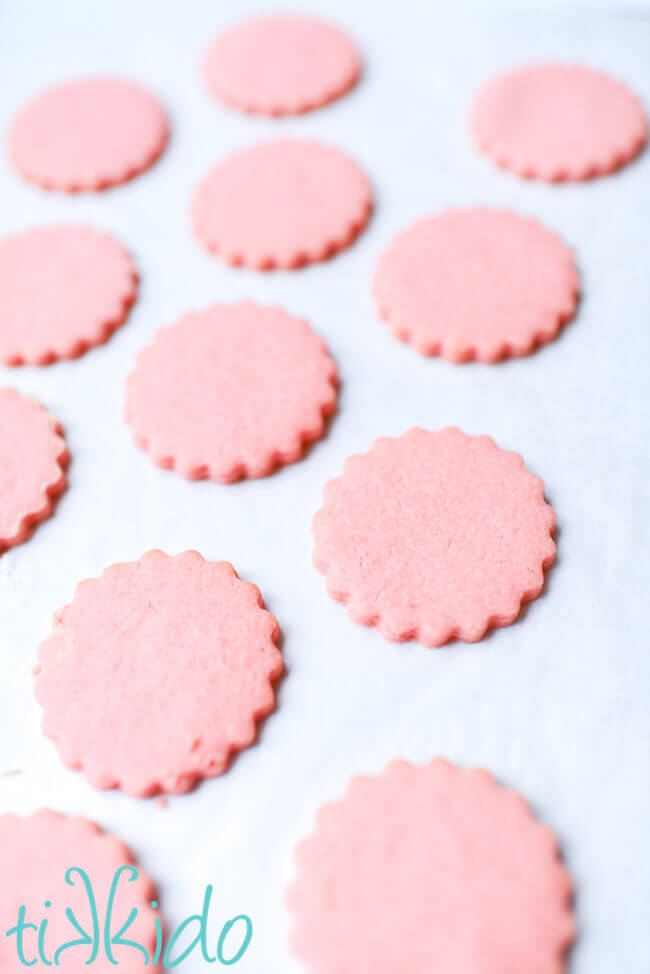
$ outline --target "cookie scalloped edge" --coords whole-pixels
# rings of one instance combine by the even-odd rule
[[[63,434],[63,429],[61,425],[55,418],[35,397],[24,397],[32,400],[44,413],[54,435],[52,440],[56,445],[57,454],[52,458],[56,468],[51,479],[41,486],[42,506],[35,511],[31,511],[20,515],[14,531],[10,536],[0,536],[0,554],[13,547],[23,543],[29,539],[38,525],[52,515],[57,500],[65,490],[67,486],[66,469],[70,460],[70,455]]]
[[[152,142],[151,148],[137,164],[105,171],[83,183],[75,180],[58,181],[36,170],[28,170],[16,157],[13,147],[13,140],[9,139],[9,153],[14,168],[26,181],[47,191],[62,192],[72,195],[88,192],[101,192],[125,184],[150,169],[161,157],[168,143],[170,135],[169,119],[160,103],[155,100],[160,113],[161,129],[156,142]]]
[[[366,175],[352,159],[345,159],[362,181],[363,195],[359,203],[359,211],[338,234],[328,236],[309,248],[297,250],[288,257],[280,259],[272,253],[264,253],[260,256],[249,256],[245,249],[234,250],[226,248],[205,227],[198,209],[197,201],[204,184],[208,182],[217,167],[213,167],[195,189],[191,205],[191,220],[193,233],[208,252],[217,256],[231,267],[245,267],[256,271],[295,270],[310,265],[326,261],[352,245],[367,226],[374,209],[374,200],[371,185]]]
[[[89,783],[98,790],[119,790],[133,797],[147,798],[159,795],[184,794],[194,789],[201,781],[219,776],[227,771],[237,754],[251,746],[257,738],[260,724],[276,709],[275,685],[284,674],[284,662],[280,651],[281,631],[275,616],[266,609],[260,590],[255,584],[241,579],[230,562],[209,562],[196,550],[188,550],[171,557],[159,549],[152,549],[140,557],[135,564],[154,559],[191,559],[199,565],[217,565],[237,580],[249,595],[252,603],[266,616],[269,645],[275,649],[273,663],[267,674],[267,683],[257,705],[248,718],[244,731],[227,742],[219,759],[213,759],[203,768],[180,774],[175,774],[166,779],[162,776],[158,779],[136,786],[122,778],[110,775],[66,748],[58,738],[43,729],[44,734],[55,744],[62,762],[68,769],[81,772]],[[36,680],[35,694],[40,707],[47,708],[38,693],[38,677],[47,664],[43,659],[43,651],[47,652],[48,645],[65,626],[64,617],[70,602],[54,613],[52,633],[39,645],[38,662],[31,671]],[[117,571],[134,563],[113,563],[105,569],[100,576],[82,581],[76,587],[72,601],[83,586],[100,584]],[[200,740],[196,740],[193,749],[200,745]]]
[[[344,803],[379,780],[411,773],[433,767],[443,770],[449,776],[468,775],[481,778],[487,785],[498,789],[505,800],[517,805],[527,816],[540,839],[548,845],[550,858],[555,864],[560,885],[559,894],[567,915],[566,928],[559,934],[557,946],[557,968],[553,974],[562,974],[565,969],[566,956],[577,936],[577,927],[572,908],[574,896],[574,887],[572,879],[563,861],[557,837],[551,828],[536,817],[526,799],[518,791],[502,786],[492,773],[481,767],[460,768],[442,757],[435,757],[421,766],[402,759],[394,759],[378,775],[358,774],[350,778],[340,798],[327,801],[318,808],[311,832],[299,841],[294,850],[294,874],[291,882],[285,891],[284,901],[291,914],[295,915],[301,905],[301,893],[302,869],[312,845],[318,842],[320,826]],[[295,937],[295,920],[290,935],[290,943],[297,956],[303,956]]]
[[[95,822],[82,816],[68,815],[45,807],[41,807],[32,813],[23,816],[8,812],[0,814],[0,820],[10,820],[19,823],[36,819],[66,823],[69,827],[84,832],[89,837],[101,839],[106,849],[110,849],[112,855],[116,863],[135,866],[138,870],[139,878],[143,884],[143,899],[149,904],[152,899],[157,899],[157,889],[152,879],[143,871],[129,846],[117,836],[105,830]],[[153,947],[154,936],[152,932],[151,941]]]
[[[173,330],[194,312],[188,312],[175,322],[159,329],[154,335],[150,343],[139,351],[134,369],[126,379],[127,395],[124,414],[137,446],[148,454],[157,466],[166,470],[172,470],[190,481],[207,480],[222,484],[230,484],[247,479],[260,479],[270,475],[279,469],[297,462],[304,457],[310,447],[324,436],[328,422],[337,411],[337,396],[339,385],[338,369],[325,341],[310,326],[305,319],[297,319],[321,345],[324,359],[328,361],[328,372],[323,378],[331,393],[319,403],[285,445],[270,449],[258,464],[252,465],[244,460],[239,460],[228,469],[218,470],[201,460],[179,459],[163,449],[156,446],[155,439],[139,432],[136,428],[129,407],[128,387],[135,374],[140,359],[155,341],[158,335]],[[288,313],[278,305],[264,305],[265,309]],[[244,301],[237,304],[246,305],[252,303]]]
[[[213,48],[221,38],[220,36],[211,44],[203,58],[201,73],[205,85],[210,94],[229,107],[246,114],[276,118],[301,115],[325,107],[354,89],[360,79],[363,67],[362,60],[358,50],[346,33],[345,39],[354,47],[357,57],[355,68],[337,82],[323,86],[318,94],[295,97],[291,103],[288,100],[265,102],[249,98],[238,99],[229,92],[214,84],[209,77],[208,64]]]
[[[479,206],[467,209],[449,208],[441,212],[473,212],[507,214],[534,225],[555,238],[565,251],[567,275],[570,292],[567,305],[558,310],[554,319],[534,331],[527,341],[517,345],[506,341],[497,342],[480,348],[475,344],[449,340],[434,341],[422,340],[417,337],[417,327],[406,324],[399,316],[394,314],[386,303],[379,298],[376,285],[379,263],[388,254],[395,243],[421,223],[431,218],[422,218],[394,236],[379,257],[372,285],[372,292],[379,317],[387,324],[392,335],[400,341],[410,345],[423,356],[430,357],[439,356],[455,364],[474,362],[493,364],[512,358],[524,357],[556,339],[564,327],[575,317],[581,293],[580,280],[576,265],[575,253],[556,232],[532,217],[526,217],[507,209],[495,209]]]
[[[205,82],[210,93],[224,104],[231,108],[249,115],[273,118],[279,118],[302,115],[325,107],[353,90],[358,83],[361,75],[361,64],[359,63],[356,72],[349,75],[344,82],[323,88],[318,96],[304,97],[297,99],[290,104],[286,101],[269,103],[265,104],[248,99],[243,99],[239,101],[223,90],[219,89],[206,79]]]
[[[322,505],[313,518],[312,533],[314,539],[313,564],[318,571],[325,576],[327,593],[334,601],[346,606],[348,615],[355,623],[374,628],[386,639],[392,642],[415,641],[429,648],[441,647],[452,640],[473,643],[480,641],[490,630],[506,627],[514,623],[521,612],[523,605],[537,598],[543,591],[546,571],[555,561],[556,547],[553,537],[556,524],[556,513],[546,500],[543,481],[529,470],[520,454],[500,448],[490,436],[465,434],[457,427],[446,427],[438,431],[482,441],[509,459],[514,466],[526,472],[534,488],[539,511],[544,513],[548,534],[546,547],[531,583],[523,592],[511,591],[508,609],[504,611],[483,616],[480,621],[467,625],[448,620],[437,626],[413,622],[405,623],[398,613],[383,615],[371,604],[360,599],[347,589],[336,566],[319,552],[319,538],[321,529],[331,509],[328,499],[350,468],[370,455],[376,448],[401,438],[429,432],[419,427],[412,427],[399,437],[381,437],[375,440],[366,453],[350,455],[345,461],[342,475],[327,482],[324,488]]]
[[[581,164],[547,167],[522,162],[509,150],[500,146],[498,139],[478,133],[475,116],[479,98],[484,88],[502,76],[498,75],[487,81],[477,92],[471,106],[469,124],[470,136],[476,148],[496,166],[526,180],[537,180],[549,183],[580,182],[613,174],[632,161],[643,151],[648,139],[648,123],[641,100],[636,95],[627,85],[607,75],[609,81],[625,91],[628,96],[634,99],[639,109],[639,121],[638,128],[630,134],[628,146],[616,150],[612,150],[608,156],[600,160],[595,159]]]
[[[59,361],[65,361],[77,359],[93,348],[99,347],[107,342],[116,331],[126,322],[129,312],[137,300],[138,293],[139,275],[132,256],[128,250],[112,236],[85,224],[91,232],[104,237],[121,250],[125,263],[128,268],[129,290],[116,297],[113,308],[105,313],[95,326],[92,334],[76,341],[62,349],[56,349],[50,346],[36,356],[13,355],[0,357],[0,361],[7,367],[36,366],[47,366]],[[19,233],[16,237],[25,235]]]
[[[85,837],[100,841],[115,862],[116,868],[123,865],[135,867],[138,873],[139,898],[142,906],[149,907],[152,902],[159,899],[156,885],[149,875],[143,870],[130,848],[118,836],[106,831],[94,821],[81,816],[67,815],[49,808],[42,807],[29,815],[22,816],[7,812],[0,815],[0,824],[3,820],[21,823],[35,820],[50,821],[63,824],[72,830],[85,834]],[[155,953],[155,933],[152,928],[144,945],[151,958]],[[151,969],[154,974],[160,970],[160,966],[156,963]]]

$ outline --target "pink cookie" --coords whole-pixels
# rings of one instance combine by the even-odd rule
[[[36,696],[44,709],[43,730],[56,744],[66,766],[83,770],[95,788],[117,787],[134,796],[148,796],[158,792],[185,793],[201,779],[224,773],[233,754],[254,743],[257,721],[270,713],[276,704],[272,685],[282,672],[278,622],[264,607],[259,589],[239,579],[229,562],[208,563],[194,550],[173,557],[153,550],[136,562],[110,566],[101,577],[79,584],[73,602],[55,614],[53,632],[40,647],[36,679]]]
[[[644,146],[647,136],[647,122],[641,103],[625,86],[599,71],[576,64],[540,63],[519,68],[493,78],[480,89],[472,107],[470,126],[474,143],[499,166],[512,170],[519,176],[552,182],[587,179],[613,172],[636,156]]]
[[[325,22],[304,16],[273,16],[263,17],[237,24],[224,31],[209,48],[204,64],[204,76],[209,87],[218,98],[243,111],[274,116],[302,113],[329,103],[350,89],[357,81],[362,68],[357,48],[341,30]]]
[[[574,316],[580,288],[572,252],[557,235],[534,220],[503,210],[475,208],[467,210],[448,210],[435,217],[423,219],[395,237],[378,261],[373,288],[378,310],[397,338],[411,343],[423,355],[440,355],[455,362],[478,361],[495,362],[507,356],[522,356],[555,337],[564,323]]]
[[[129,850],[116,838],[103,833],[97,825],[79,818],[69,818],[49,810],[43,810],[25,819],[8,814],[0,815],[0,850],[3,880],[0,884],[0,968],[3,974],[23,974],[28,968],[19,958],[16,935],[6,937],[5,932],[17,924],[20,906],[26,908],[25,921],[40,926],[42,920],[48,921],[43,939],[44,956],[51,965],[58,948],[70,941],[80,939],[80,932],[65,915],[70,909],[84,931],[93,937],[93,923],[88,894],[79,870],[83,870],[90,881],[96,902],[100,944],[97,955],[88,968],[94,945],[79,945],[63,951],[52,969],[75,974],[88,970],[102,974],[117,970],[122,974],[139,974],[145,969],[143,953],[135,948],[115,944],[111,951],[117,967],[111,964],[104,947],[104,925],[111,886],[117,869],[127,867],[118,879],[110,935],[113,942],[133,909],[138,912],[124,937],[142,945],[152,960],[155,949],[155,913],[151,906],[156,894],[151,880],[137,867]],[[37,932],[28,928],[22,938],[26,964],[36,963],[36,970],[43,970],[46,963],[39,957]],[[146,967],[154,974],[162,969],[157,963]],[[68,870],[72,870],[69,884],[65,881]]]
[[[317,143],[284,139],[237,152],[215,167],[196,190],[192,205],[193,230],[207,249],[218,254],[230,265],[245,265],[256,269],[293,268],[326,259],[351,244],[367,223],[372,209],[372,193],[366,177],[354,162],[337,150]]]
[[[103,343],[124,320],[136,296],[137,274],[130,254],[110,237],[85,226],[58,226],[32,230],[0,241],[0,361],[7,365],[45,365],[57,360],[77,357],[91,347]]]
[[[343,798],[320,809],[314,834],[299,845],[297,852],[297,877],[287,896],[293,916],[292,946],[311,974],[397,974],[562,974],[566,968],[566,953],[576,934],[571,906],[572,886],[551,830],[536,821],[523,797],[500,787],[485,770],[461,771],[439,758],[419,768],[402,761],[392,763],[380,777],[356,777]]]
[[[65,470],[69,457],[60,426],[42,407],[36,400],[22,396],[15,389],[0,389],[0,552],[26,540],[36,525],[52,514],[56,498],[64,491],[66,484]]]
[[[138,86],[123,80],[96,78],[70,82],[47,90],[23,109],[14,120],[9,135],[9,148],[14,163],[25,178],[45,188],[64,191],[99,190],[125,182],[151,166],[162,153],[168,139],[168,125],[165,113],[156,99]]]
[[[414,638],[429,646],[440,646],[454,637],[469,642],[480,640],[489,628],[509,625],[517,618],[522,603],[537,597],[543,589],[544,571],[554,561],[554,512],[544,499],[544,483],[526,469],[520,455],[499,449],[488,436],[469,436],[454,427],[431,433],[415,427],[399,438],[379,438],[367,454],[349,457],[342,476],[326,485],[323,506],[314,518],[314,565],[327,576],[328,594],[346,606],[353,621],[377,627],[385,638],[400,641]]]
[[[326,420],[336,409],[337,369],[323,341],[313,333],[306,322],[292,317],[279,308],[246,302],[235,305],[215,304],[201,312],[187,313],[175,324],[159,331],[151,345],[139,353],[134,373],[128,378],[126,414],[138,445],[147,450],[158,465],[174,469],[189,479],[209,478],[225,484],[244,477],[264,477],[279,465],[298,461],[306,446],[322,436]]]

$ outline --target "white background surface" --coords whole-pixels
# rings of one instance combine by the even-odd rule
[[[483,765],[529,798],[536,812],[556,831],[576,885],[580,939],[571,959],[573,974],[646,974],[650,962],[648,828],[649,663],[647,613],[650,447],[648,441],[650,153],[615,176],[582,185],[551,187],[520,182],[475,154],[466,135],[467,104],[477,85],[496,70],[535,57],[573,58],[610,70],[650,103],[650,17],[579,12],[456,16],[427,3],[330,0],[319,9],[349,28],[364,53],[365,75],[354,93],[322,111],[282,121],[247,118],[212,101],[198,79],[198,58],[221,24],[270,5],[259,3],[33,3],[3,4],[0,25],[0,127],[4,133],[14,111],[42,87],[66,77],[102,72],[129,75],[156,91],[170,111],[173,135],[167,152],[151,173],[104,194],[69,197],[40,191],[18,179],[3,154],[0,160],[0,232],[63,221],[87,221],[112,233],[133,251],[141,274],[141,296],[127,323],[107,344],[75,362],[38,369],[0,370],[0,382],[38,396],[63,422],[72,458],[69,491],[33,539],[0,558],[0,771],[21,768],[24,774],[0,779],[0,810],[27,812],[44,805],[90,817],[122,837],[156,881],[171,925],[200,907],[206,882],[216,884],[213,926],[244,910],[254,918],[254,943],[237,971],[289,974],[282,891],[291,872],[291,849],[321,801],[339,796],[351,774],[378,771],[394,756],[421,762],[439,754],[463,765]],[[174,553],[194,546],[210,559],[230,559],[243,577],[256,582],[283,629],[287,674],[258,744],[240,756],[226,775],[167,805],[92,790],[80,775],[64,770],[51,743],[41,737],[30,671],[55,609],[71,599],[76,583],[114,561],[134,559],[153,546]],[[522,452],[529,467],[543,478],[558,518],[558,557],[544,592],[517,624],[473,645],[431,650],[412,644],[396,646],[349,621],[343,608],[326,598],[323,579],[311,566],[310,522],[326,480],[339,474],[346,454],[365,450],[377,435],[454,423]],[[307,317],[328,342],[342,374],[340,410],[327,437],[305,460],[266,480],[230,486],[188,482],[155,468],[135,447],[122,419],[123,384],[138,348],[184,310],[249,296]],[[374,260],[393,232],[440,207],[480,202],[540,217],[576,248],[584,293],[578,316],[559,340],[527,359],[497,366],[457,365],[423,357],[392,339],[374,312],[368,289]],[[280,134],[317,137],[345,149],[364,165],[376,189],[377,213],[356,246],[327,263],[293,273],[260,274],[227,268],[203,252],[188,232],[188,198],[199,176],[228,150]],[[196,958],[181,968],[192,974],[206,969]]]

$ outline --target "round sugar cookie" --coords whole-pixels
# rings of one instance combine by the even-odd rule
[[[195,234],[208,250],[216,253],[229,264],[246,266],[260,270],[279,268],[290,269],[326,259],[351,244],[367,223],[372,209],[372,195],[368,181],[356,163],[336,149],[314,142],[285,139],[258,145],[235,153],[216,166],[196,189],[192,204],[192,219]]]
[[[611,173],[633,159],[642,150],[647,138],[647,120],[640,102],[627,87],[600,71],[577,64],[535,63],[499,75],[487,82],[476,95],[471,111],[470,130],[475,144],[499,166],[510,170],[524,178],[539,179],[551,182],[583,180]]]
[[[380,776],[353,778],[343,798],[322,807],[314,831],[297,849],[297,876],[287,895],[292,918],[291,948],[312,974],[394,974],[401,970],[410,974],[562,974],[566,969],[566,953],[576,934],[571,906],[572,885],[551,830],[535,819],[523,797],[498,785],[486,770],[462,771],[438,758],[420,768],[401,761],[392,763]]]
[[[336,410],[337,369],[324,344],[305,321],[290,316],[280,308],[245,302],[235,305],[215,304],[202,311],[185,314],[177,323],[158,332],[151,345],[139,353],[135,369],[127,381],[126,416],[138,445],[147,450],[159,466],[172,468],[189,479],[207,478],[226,484],[245,477],[265,477],[278,466],[295,462],[303,455],[306,446],[322,436],[327,418]]]
[[[0,240],[0,360],[6,365],[45,365],[57,360],[75,358],[90,348],[105,342],[124,321],[136,297],[137,275],[132,259],[126,250],[109,236],[88,227],[65,225],[35,229]]]
[[[555,513],[545,500],[543,482],[527,470],[519,454],[503,451],[488,436],[469,436],[454,427],[432,433],[415,427],[400,437],[378,439],[367,453],[346,459],[343,475],[325,486],[323,505],[313,520],[315,567],[326,575],[329,596],[346,605],[353,621],[376,627],[386,639],[401,641],[413,638],[428,646],[439,646],[453,638],[471,642],[481,639],[489,628],[510,625],[518,616],[522,603],[537,597],[543,589],[544,571],[553,562]]]
[[[245,112],[276,116],[298,114],[323,106],[347,92],[357,81],[362,68],[358,51],[347,35],[331,24],[307,16],[265,16],[239,23],[221,33],[208,50],[202,69],[209,89],[221,100]]]
[[[45,189],[69,192],[101,190],[127,181],[152,165],[162,153],[168,138],[168,120],[158,101],[149,93],[133,83],[117,79],[92,78],[70,82],[48,89],[25,107],[16,117],[9,132],[9,151],[14,164],[24,177]]]
[[[100,577],[79,584],[72,603],[55,614],[53,631],[40,648],[36,679],[36,697],[44,709],[43,730],[56,744],[65,765],[82,771],[96,788],[118,787],[133,796],[188,792],[200,779],[223,774],[234,754],[254,743],[257,721],[270,713],[275,707],[274,684],[283,668],[277,620],[265,610],[258,587],[241,580],[228,562],[207,562],[194,550],[172,557],[160,551],[150,551],[137,562],[112,565]]]
[[[495,362],[509,356],[522,356],[556,337],[562,326],[574,316],[580,288],[573,253],[558,236],[535,220],[508,211],[479,208],[445,211],[434,217],[422,219],[395,237],[378,261],[373,286],[378,311],[396,337],[411,344],[424,355],[442,355],[453,362],[479,361]]]
[[[38,970],[56,962],[52,969],[73,974],[88,970],[103,974],[117,970],[122,974],[139,974],[145,967],[143,951],[115,943],[116,936],[133,910],[138,912],[124,937],[141,944],[152,962],[155,951],[155,919],[158,915],[151,905],[157,895],[152,882],[136,864],[129,849],[116,838],[105,833],[95,824],[80,818],[69,818],[50,810],[43,810],[24,818],[8,814],[0,815],[0,855],[2,859],[3,880],[0,886],[0,914],[3,934],[0,938],[0,968],[4,974],[22,974],[34,963]],[[72,946],[56,954],[63,945],[81,937],[65,914],[68,908],[88,935],[93,937],[93,919],[81,869],[90,881],[100,923],[99,948],[88,967],[95,944]],[[19,958],[16,934],[8,938],[4,933],[17,924],[20,907],[25,907],[25,922],[40,926],[42,920],[47,920],[43,942],[43,956],[39,955],[37,930],[26,928],[22,940],[24,962]],[[106,953],[103,936],[110,889],[119,869],[111,930],[113,965]],[[160,964],[150,962],[146,968],[154,974],[161,970]]]
[[[66,488],[65,470],[69,457],[60,425],[36,400],[24,396],[12,389],[0,389],[0,553],[27,540],[36,525],[52,514],[55,500]]]

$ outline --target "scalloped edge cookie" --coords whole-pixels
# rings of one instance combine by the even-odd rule
[[[232,153],[212,168],[196,187],[191,202],[191,221],[194,234],[208,252],[216,255],[227,264],[234,267],[244,266],[258,271],[295,270],[305,266],[325,261],[351,246],[367,226],[374,208],[373,192],[367,177],[359,165],[341,150],[314,140],[286,138],[262,142]],[[215,229],[205,212],[214,181],[218,182],[220,174],[256,153],[266,150],[274,151],[285,145],[314,148],[319,151],[324,150],[339,157],[337,161],[344,162],[358,184],[358,196],[353,210],[336,230],[326,229],[313,234],[313,243],[299,242],[290,247],[285,243],[281,252],[273,245],[256,241],[253,235],[248,242],[236,245],[223,241],[223,229]],[[304,202],[299,202],[299,207],[304,208]]]
[[[367,967],[369,960],[357,951],[348,952],[343,939],[354,936],[357,948],[360,936],[372,940],[372,930],[366,923],[361,930],[343,922],[340,915],[356,906],[350,900],[357,880],[365,913],[369,912],[373,895],[377,897],[377,911],[382,916],[396,851],[388,840],[391,832],[408,828],[402,796],[414,788],[414,811],[418,820],[413,830],[427,842],[417,826],[428,814],[416,801],[424,801],[423,784],[428,784],[432,799],[438,799],[443,820],[451,818],[444,799],[450,793],[466,802],[479,802],[482,793],[492,796],[490,825],[495,826],[495,806],[509,812],[504,829],[516,825],[525,835],[539,886],[546,889],[548,898],[539,903],[540,910],[548,910],[539,933],[545,933],[545,942],[529,944],[536,947],[535,962],[544,948],[544,964],[534,968],[547,974],[561,974],[566,970],[567,954],[578,933],[573,906],[573,881],[563,861],[556,836],[548,826],[537,819],[523,795],[499,784],[491,773],[481,768],[460,769],[440,756],[422,765],[394,759],[379,775],[358,774],[349,781],[342,796],[319,807],[311,833],[297,843],[294,854],[294,876],[284,896],[291,918],[290,945],[294,955],[304,961],[307,970],[322,973],[343,969],[340,965],[346,956],[351,974],[369,970],[384,972],[384,967]],[[382,861],[364,854],[363,831],[381,816],[391,828],[381,849]],[[480,944],[486,962],[485,971],[503,970],[499,941]],[[451,935],[451,949],[445,956],[455,956],[452,939],[465,936],[462,915],[451,933],[444,927],[444,919],[431,915],[430,924],[441,926],[438,936]],[[431,971],[432,958],[422,953],[425,943],[409,959],[416,965],[407,968],[413,974]],[[355,863],[343,858],[354,844],[355,835],[360,849],[359,873],[352,873]],[[411,892],[403,887],[405,875],[395,892],[394,909],[399,910],[399,898]],[[348,872],[337,883],[332,861]],[[430,806],[431,827],[436,825],[436,806]],[[462,974],[476,971],[474,958],[469,967],[462,966]],[[466,822],[458,816],[459,840]],[[415,875],[413,896],[417,899],[419,878]],[[487,851],[478,844],[474,854],[485,856]],[[480,820],[481,809],[472,806],[472,814]],[[472,850],[465,850],[466,863],[472,860]],[[408,952],[408,944],[403,942],[396,950]],[[391,957],[385,971],[395,972]],[[449,879],[442,861],[443,883]],[[412,841],[405,848],[414,856]],[[527,877],[512,877],[525,884]],[[424,903],[420,923],[427,912]],[[499,911],[498,898],[492,908]],[[436,836],[438,845],[444,836]]]
[[[78,78],[49,86],[24,105],[14,118],[9,131],[9,152],[13,164],[23,178],[45,190],[72,193],[101,191],[124,184],[152,167],[165,150],[170,134],[168,118],[159,100],[141,85],[128,79],[101,76]],[[26,161],[18,144],[24,137],[23,129],[30,124],[43,103],[68,89],[97,86],[95,85],[116,85],[123,89],[130,89],[149,103],[151,132],[148,146],[143,147],[137,161],[130,159],[126,162],[108,158],[93,175],[63,177],[59,174],[53,176],[48,170],[47,161],[41,160],[35,165],[32,159]]]
[[[580,281],[573,251],[556,232],[534,218],[522,216],[511,210],[476,206],[465,209],[449,208],[433,216],[421,218],[393,236],[378,258],[372,284],[372,292],[378,313],[396,339],[414,347],[423,356],[440,356],[455,364],[474,362],[494,364],[509,358],[524,357],[556,339],[564,328],[575,316],[580,296]],[[527,338],[517,342],[506,337],[488,338],[481,343],[452,335],[445,337],[446,323],[442,317],[435,321],[436,339],[427,333],[426,310],[420,309],[419,321],[409,320],[407,315],[393,306],[387,285],[382,284],[382,278],[389,275],[391,256],[411,241],[418,233],[434,224],[441,226],[442,221],[476,219],[477,217],[498,220],[507,219],[522,229],[527,228],[536,232],[538,245],[546,248],[545,258],[551,263],[549,252],[551,244],[556,251],[552,256],[552,265],[565,267],[565,293],[560,296],[556,281],[557,301],[555,306],[542,305],[538,310],[539,325],[529,331]],[[414,246],[414,257],[418,256],[418,242]],[[432,272],[426,270],[426,263],[423,271],[430,277]],[[468,245],[472,243],[468,236]]]
[[[555,560],[556,547],[552,536],[556,522],[555,512],[545,499],[543,481],[527,469],[520,454],[501,449],[490,436],[466,434],[456,427],[447,427],[437,431],[429,431],[414,426],[399,437],[382,437],[374,441],[368,452],[346,458],[342,475],[328,482],[324,488],[322,505],[313,518],[312,531],[314,540],[313,564],[326,578],[327,593],[335,601],[346,606],[349,617],[356,623],[375,628],[389,641],[401,642],[415,640],[428,647],[439,647],[453,639],[472,643],[481,640],[489,630],[508,626],[515,622],[524,604],[537,598],[544,588],[545,572]],[[335,504],[346,478],[353,476],[357,479],[373,460],[387,460],[394,444],[430,437],[453,439],[463,444],[471,442],[498,454],[502,461],[509,463],[517,474],[525,476],[528,488],[535,491],[535,509],[539,515],[537,527],[540,537],[539,561],[529,569],[531,573],[528,586],[504,599],[499,607],[490,612],[469,614],[464,618],[450,618],[446,606],[440,606],[432,618],[419,618],[416,609],[410,606],[408,592],[404,593],[402,603],[381,611],[373,601],[351,589],[345,565],[347,553],[336,550],[336,542],[331,526],[340,516]],[[347,557],[358,563],[361,554],[353,550]]]
[[[9,535],[0,536],[0,555],[5,551],[28,540],[38,525],[53,514],[56,501],[67,488],[66,468],[71,457],[64,439],[62,426],[53,416],[36,398],[25,396],[13,389],[3,388],[0,392],[0,398],[9,393],[26,404],[30,404],[41,411],[44,419],[51,429],[52,460],[57,469],[53,471],[51,479],[41,485],[42,506],[38,509],[24,512],[18,519],[15,530]]]
[[[87,225],[65,224],[39,227],[6,237],[0,241],[0,247],[11,247],[16,240],[22,242],[36,236],[42,237],[62,231],[89,232],[95,237],[109,242],[124,264],[124,284],[120,291],[116,291],[112,304],[104,313],[91,315],[87,334],[67,343],[63,342],[57,349],[54,339],[50,345],[44,345],[40,353],[10,352],[2,349],[4,342],[1,336],[2,328],[0,323],[0,359],[7,367],[34,366],[46,366],[59,361],[72,360],[80,357],[93,348],[103,345],[126,321],[129,313],[137,298],[139,276],[131,253],[111,235]],[[2,294],[0,290],[0,316],[2,312]]]
[[[155,883],[138,863],[131,849],[116,835],[106,831],[93,821],[76,815],[66,815],[48,808],[42,808],[28,815],[0,814],[0,852],[4,841],[15,839],[15,832],[25,830],[29,839],[29,854],[26,858],[27,871],[37,874],[39,869],[39,847],[34,841],[34,831],[39,839],[57,847],[65,841],[62,834],[67,832],[67,844],[72,844],[72,836],[76,850],[90,846],[101,846],[106,873],[103,877],[93,874],[89,877],[100,897],[107,897],[110,883],[121,866],[131,866],[137,869],[137,878],[128,880],[128,891],[121,890],[130,908],[137,909],[139,918],[135,924],[136,939],[148,951],[150,959],[155,956],[156,938],[153,920],[154,910],[151,904],[159,899]],[[116,963],[127,974],[143,967],[143,957],[138,954],[116,952]],[[83,855],[80,862],[60,861],[61,877],[71,867],[88,868]],[[61,962],[61,968],[70,971],[84,968],[84,962],[69,959]],[[162,963],[154,963],[147,968],[154,974],[162,970]],[[52,905],[62,912],[64,904],[56,900]],[[46,887],[42,889],[43,898],[52,894]],[[32,882],[43,880],[37,875],[31,875]],[[21,967],[16,957],[16,971]],[[104,963],[99,959],[98,965],[104,969]],[[86,893],[80,893],[81,899],[86,899]],[[149,919],[143,914],[151,914]]]
[[[314,331],[306,320],[288,313],[280,305],[261,305],[251,301],[244,301],[231,304],[215,303],[200,311],[187,312],[173,324],[158,329],[149,345],[139,351],[134,369],[127,378],[125,417],[131,428],[136,445],[149,454],[155,464],[163,469],[172,470],[189,480],[209,480],[222,484],[231,484],[244,479],[260,479],[303,458],[310,447],[324,436],[328,422],[337,410],[338,368],[323,338]],[[324,362],[322,384],[328,391],[311,404],[299,426],[287,433],[285,442],[268,448],[256,458],[240,457],[220,466],[203,458],[175,453],[161,434],[146,432],[137,416],[133,401],[139,373],[145,367],[147,359],[157,342],[162,342],[180,328],[220,310],[233,313],[248,311],[260,312],[260,325],[265,316],[278,315],[293,326],[300,326]]]
[[[226,28],[216,37],[205,54],[202,66],[202,73],[205,83],[212,94],[222,102],[240,111],[252,114],[276,117],[302,114],[325,106],[341,97],[353,88],[358,81],[362,70],[361,58],[357,48],[345,32],[332,23],[314,17],[297,15],[264,15],[236,23]],[[338,45],[337,56],[338,62],[331,65],[329,78],[323,77],[318,85],[301,86],[286,79],[284,94],[269,95],[260,84],[256,93],[246,92],[241,80],[224,78],[219,69],[219,61],[232,45],[241,46],[243,40],[246,54],[271,61],[276,55],[271,45],[276,42],[275,32],[295,30],[297,25],[299,31],[305,28],[315,34],[322,32],[326,43]],[[260,49],[261,34],[269,34],[264,51]],[[344,54],[348,63],[343,63]]]
[[[149,797],[159,794],[181,794],[192,790],[200,781],[219,776],[227,771],[235,755],[251,746],[257,738],[260,723],[276,709],[275,685],[285,670],[280,646],[281,634],[277,618],[265,608],[261,592],[255,584],[242,580],[228,561],[209,562],[196,551],[190,550],[171,556],[153,548],[134,562],[117,563],[107,567],[101,576],[83,581],[77,585],[72,602],[55,612],[52,632],[41,644],[38,651],[38,663],[34,668],[36,698],[43,709],[43,734],[54,742],[64,765],[72,770],[81,771],[92,786],[101,790],[117,788],[134,797]],[[187,766],[164,770],[155,775],[142,771],[106,771],[101,757],[83,755],[84,743],[78,739],[65,741],[57,730],[49,702],[50,694],[57,689],[56,680],[52,683],[50,674],[58,656],[65,654],[66,613],[82,594],[87,596],[92,588],[96,598],[101,599],[102,588],[116,582],[121,574],[138,566],[151,566],[163,562],[216,571],[237,582],[238,590],[248,594],[251,610],[258,611],[264,620],[266,644],[269,658],[256,690],[258,699],[253,709],[243,717],[237,732],[231,727],[226,738],[219,743],[219,754],[202,754],[203,743],[200,737],[193,740],[185,756]]]
[[[648,134],[648,122],[641,102],[628,86],[605,72],[583,64],[553,61],[524,64],[500,73],[490,78],[480,87],[473,100],[470,111],[470,134],[476,147],[498,167],[509,171],[523,179],[539,180],[550,183],[578,182],[612,174],[636,158],[646,145]],[[615,141],[609,136],[611,145],[607,145],[607,132],[599,154],[590,153],[587,159],[550,162],[533,158],[504,144],[499,135],[486,127],[481,118],[484,102],[519,77],[535,72],[554,69],[577,71],[601,84],[606,82],[639,110],[636,124],[632,125],[626,139]]]

